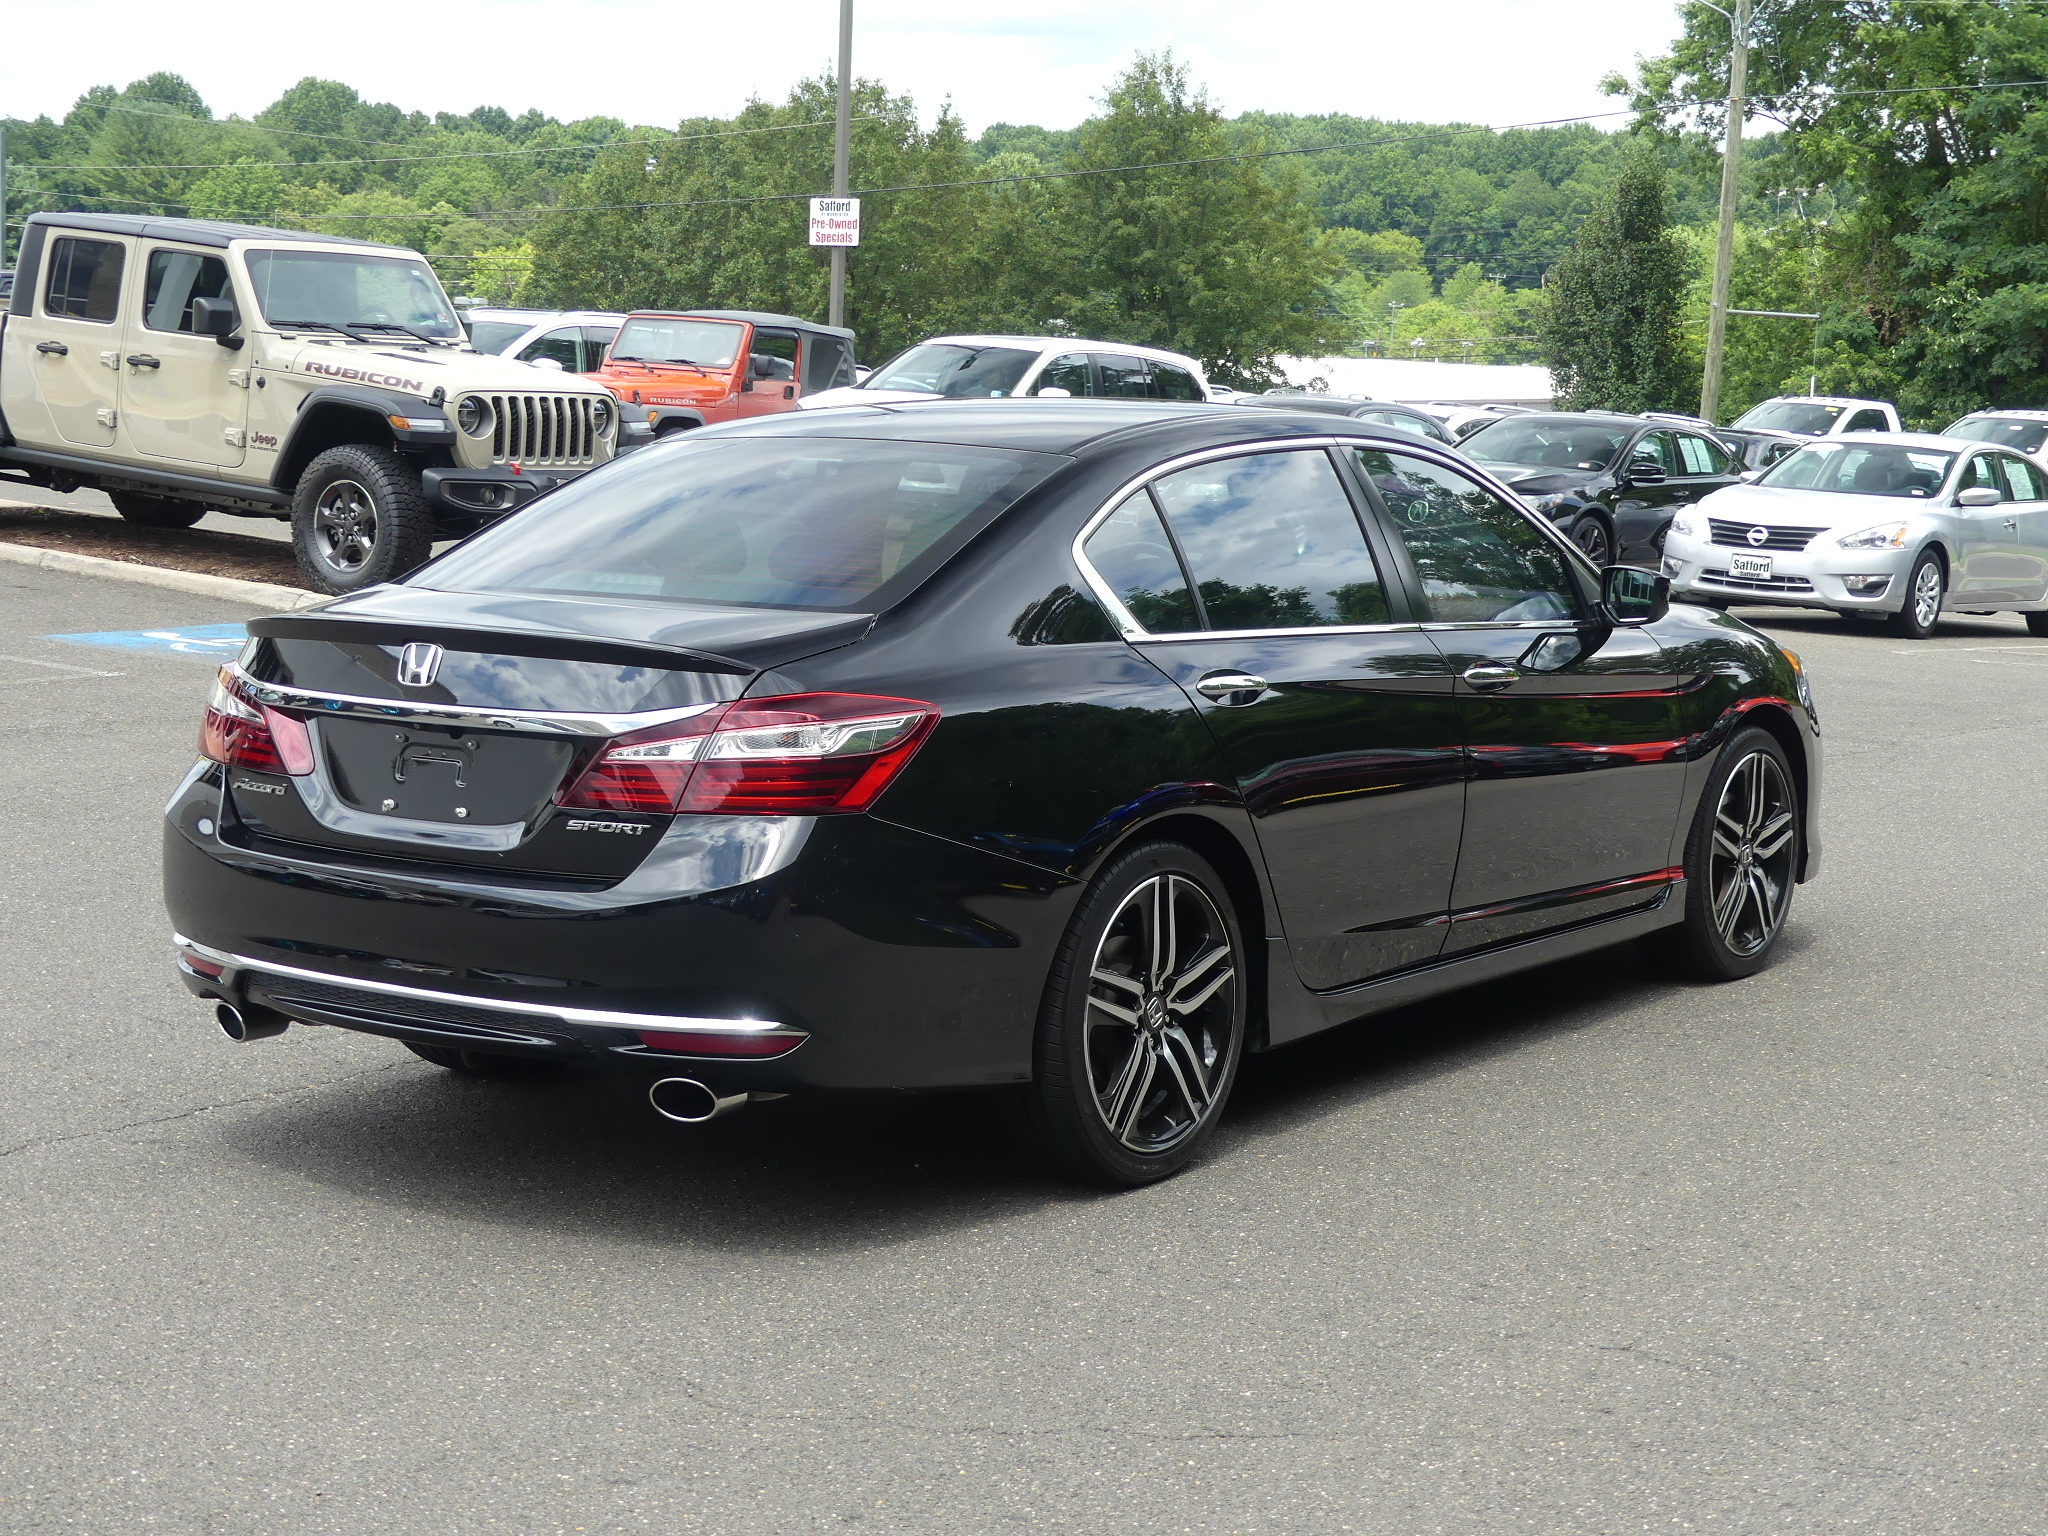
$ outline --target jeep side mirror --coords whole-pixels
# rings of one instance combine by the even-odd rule
[[[1635,461],[1630,464],[1627,477],[1631,485],[1652,485],[1664,483],[1667,477],[1662,467],[1653,462],[1643,461]]]
[[[1601,608],[1607,621],[1617,627],[1634,627],[1654,622],[1664,617],[1670,607],[1670,579],[1645,568],[1623,565],[1609,565],[1601,571]]]
[[[213,337],[219,345],[232,349],[239,349],[242,345],[242,339],[234,335],[240,324],[237,308],[233,300],[225,297],[200,297],[192,300],[192,322],[194,333]]]
[[[774,364],[770,357],[759,354],[752,354],[749,358],[749,378],[756,380],[765,380],[774,378]]]
[[[1994,487],[1976,486],[1959,491],[1955,499],[1955,504],[1959,507],[1981,508],[1999,504],[2002,496]]]

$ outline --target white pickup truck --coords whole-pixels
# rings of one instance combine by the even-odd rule
[[[1889,402],[1840,397],[1784,396],[1760,402],[1727,428],[1716,429],[1716,434],[1740,454],[1747,469],[1762,469],[1805,441],[1862,432],[1897,432],[1904,429],[1897,408]]]
[[[342,593],[394,578],[426,559],[432,540],[463,534],[614,456],[620,419],[612,395],[599,385],[471,350],[446,293],[423,257],[406,249],[330,237],[202,221],[73,213],[30,216],[0,329],[0,483],[105,490],[125,519],[153,527],[189,527],[209,510],[291,520],[298,563],[320,590]]]

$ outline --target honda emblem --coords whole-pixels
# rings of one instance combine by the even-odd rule
[[[444,655],[443,647],[422,641],[405,644],[400,653],[396,679],[404,687],[423,688],[433,685]]]

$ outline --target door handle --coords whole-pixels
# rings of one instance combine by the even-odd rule
[[[42,354],[60,356],[68,356],[68,346],[62,342],[45,340],[37,343],[36,348],[37,352]]]
[[[155,369],[160,367],[160,359],[154,356],[139,353],[128,355],[125,360],[130,367]]]
[[[1499,691],[1510,687],[1521,678],[1521,672],[1513,666],[1480,664],[1467,669],[1462,675],[1464,682],[1475,691],[1484,692]]]
[[[2012,519],[2006,519],[2002,525],[2009,530],[2017,530],[2018,525],[2016,520]]]
[[[1264,678],[1246,673],[1225,671],[1208,674],[1195,684],[1196,691],[1212,701],[1229,705],[1249,704],[1269,686]]]

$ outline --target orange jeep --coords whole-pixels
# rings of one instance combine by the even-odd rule
[[[705,425],[794,409],[800,395],[855,382],[853,332],[788,316],[750,311],[701,310],[682,312],[634,312],[625,318],[600,370],[588,377],[610,389],[621,402],[622,447]]]

